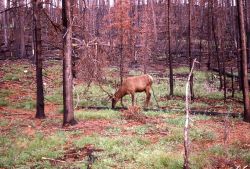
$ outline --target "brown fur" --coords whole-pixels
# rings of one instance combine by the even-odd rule
[[[150,91],[153,81],[153,79],[150,75],[146,74],[144,75],[137,76],[131,77],[129,77],[123,81],[122,85],[120,86],[118,90],[114,95],[112,99],[112,108],[114,108],[116,103],[118,102],[118,100],[125,96],[125,95],[130,94],[132,98],[132,104],[134,107],[134,96],[136,92],[145,92],[147,96],[146,99],[146,106],[148,106],[151,94]]]

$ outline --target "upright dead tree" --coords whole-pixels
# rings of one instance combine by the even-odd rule
[[[188,56],[190,69],[191,71],[192,65],[192,8],[193,0],[189,0],[189,5],[188,14],[189,18],[188,21],[189,19],[188,24]],[[192,101],[194,99],[193,84],[193,74],[191,74],[190,79],[190,86],[189,84],[190,88],[191,97]]]
[[[15,57],[23,58],[26,56],[25,43],[25,10],[24,5],[25,1],[24,0],[20,0],[18,1],[16,0],[12,2],[14,8],[16,8],[15,12],[16,12],[14,20],[14,37],[15,53],[14,51]]]
[[[195,58],[192,64],[191,68],[186,85],[186,114],[184,130],[184,164],[183,168],[185,169],[189,169],[190,168],[189,163],[189,153],[190,155],[189,148],[189,120],[190,108],[189,104],[190,98],[190,90],[191,78],[193,74],[193,71],[195,63],[197,62]]]
[[[63,126],[69,125],[73,125],[77,124],[77,122],[74,118],[73,99],[73,86],[72,65],[72,24],[70,6],[71,8],[71,1],[69,0],[62,0],[62,12],[63,32],[63,102],[64,106],[63,121]]]
[[[42,51],[41,36],[41,29],[40,16],[40,12],[42,8],[42,4],[40,0],[34,0],[32,1],[33,9],[33,15],[34,33],[34,41],[34,45],[35,53],[34,51],[35,56],[36,66],[36,81],[37,89],[36,116],[34,117],[39,118],[45,118],[44,107],[44,96],[43,81],[43,77],[42,73],[43,65]]]
[[[167,28],[166,33],[167,31],[167,37],[166,35],[167,39],[166,39],[167,41],[165,51],[166,56],[168,56],[169,73],[169,83],[170,91],[169,95],[172,96],[174,95],[174,90],[173,73],[172,61],[173,62],[171,51],[171,35],[170,31],[171,33],[170,26],[170,11],[171,7],[170,9],[171,1],[169,0],[167,2]]]
[[[246,35],[244,19],[243,3],[242,0],[237,0],[238,11],[239,23],[240,31],[240,35],[241,57],[241,61],[242,75],[241,73],[242,78],[243,90],[244,110],[244,121],[249,122],[250,122],[250,117],[249,92],[248,76],[247,61],[247,49],[246,44],[247,46]]]

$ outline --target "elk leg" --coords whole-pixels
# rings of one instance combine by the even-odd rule
[[[146,89],[146,107],[148,107],[151,95],[150,90],[151,89]]]
[[[135,97],[134,93],[131,93],[132,102],[132,106],[134,106],[134,103]]]

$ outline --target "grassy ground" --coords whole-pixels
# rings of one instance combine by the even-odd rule
[[[76,109],[75,114],[78,124],[72,127],[62,128],[62,106],[61,69],[58,63],[47,63],[44,71],[45,77],[46,111],[47,118],[43,120],[34,119],[35,109],[35,97],[34,67],[25,61],[15,62],[6,62],[1,62],[0,75],[1,79],[0,88],[0,168],[86,168],[90,166],[94,168],[129,168],[133,169],[142,168],[182,168],[183,162],[184,90],[187,68],[181,68],[175,69],[175,74],[184,75],[176,78],[175,97],[168,98],[168,79],[158,79],[155,75],[154,90],[159,105],[168,111],[146,111],[140,110],[138,116],[130,117],[126,116],[129,110],[114,111],[109,109],[105,110],[98,110]],[[190,132],[191,142],[191,155],[190,160],[191,168],[243,168],[250,165],[250,125],[243,122],[241,118],[218,117],[212,117],[200,115],[192,115]],[[218,81],[211,81],[212,73],[195,71],[195,94],[197,98],[192,104],[192,109],[207,111],[228,112],[242,112],[241,94],[237,93],[236,98],[228,98],[224,104],[222,92],[218,90]],[[87,91],[87,84],[77,81],[75,88],[75,105],[78,101],[78,107],[85,106],[110,106],[110,102],[101,88],[94,82]],[[112,79],[108,76],[102,85],[105,90],[111,93],[115,92],[115,82],[107,83]],[[138,94],[136,97],[137,105],[142,106],[145,98],[145,94]],[[131,105],[129,96],[123,100],[127,106]],[[156,101],[152,98],[151,108],[157,108]],[[137,70],[130,74],[138,74]]]

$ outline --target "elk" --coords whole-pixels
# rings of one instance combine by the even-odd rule
[[[112,97],[112,108],[114,109],[117,102],[123,97],[128,94],[130,94],[132,99],[132,106],[134,106],[135,94],[137,92],[145,92],[146,94],[146,100],[145,104],[147,108],[150,100],[151,94],[150,92],[153,81],[153,77],[147,74],[144,74],[144,75],[129,77],[124,80],[122,84],[116,92]]]

